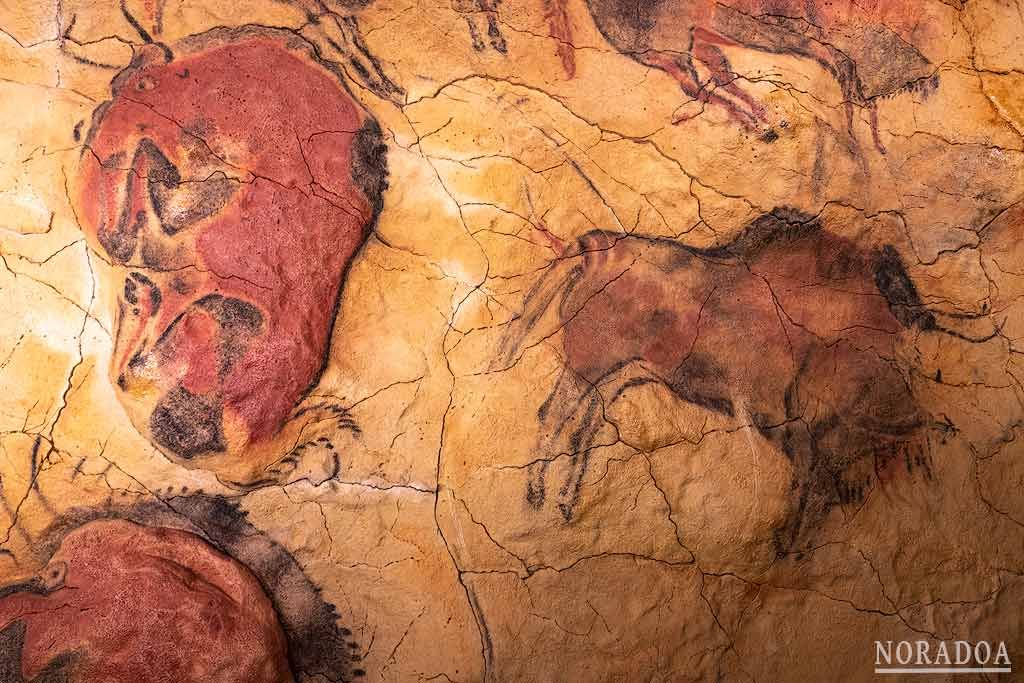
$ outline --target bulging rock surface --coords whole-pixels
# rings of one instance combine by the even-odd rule
[[[114,308],[116,342],[109,372],[136,426],[161,450],[177,460],[198,461],[246,483],[263,478],[268,461],[261,451],[280,449],[282,426],[323,369],[335,307],[350,261],[370,232],[386,182],[386,165],[378,125],[364,114],[325,64],[317,62],[313,47],[287,32],[253,29],[211,31],[172,48],[148,46],[113,80],[111,99],[97,108],[84,138],[79,173],[78,216],[90,244],[114,269],[111,279],[124,284]],[[273,73],[272,89],[262,76]]]
[[[4,588],[0,606],[4,651],[3,680],[56,680],[123,683],[161,680],[283,683],[293,680],[289,670],[285,637],[271,602],[249,570],[190,533],[173,529],[144,527],[124,520],[95,520],[68,533],[36,579]]]
[[[935,680],[1016,680],[1024,663],[1024,473],[1021,338],[1024,333],[1024,20],[1014,4],[995,0],[628,2],[617,0],[246,0],[67,0],[0,7],[0,297],[0,583],[33,588],[0,596],[7,618],[3,651],[29,681],[70,651],[111,680],[163,680],[128,671],[117,628],[152,625],[150,665],[235,660],[237,680],[508,681],[873,681],[880,650],[928,655],[961,642],[1005,645],[1010,672],[931,674]],[[202,625],[181,638],[156,627],[161,609],[173,620],[203,614]],[[51,557],[64,557],[76,590],[45,588]],[[86,597],[123,617],[58,616]],[[62,641],[64,630],[93,621],[79,646]],[[75,556],[110,561],[75,575]]]

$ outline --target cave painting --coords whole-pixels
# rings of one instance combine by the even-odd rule
[[[94,251],[111,265],[117,279],[116,332],[110,377],[134,425],[173,460],[214,469],[234,482],[261,480],[268,461],[280,455],[284,427],[323,369],[346,270],[373,228],[386,186],[385,150],[377,124],[358,105],[326,63],[317,60],[311,46],[292,33],[245,27],[193,36],[172,49],[155,43],[141,47],[132,64],[112,81],[112,99],[98,107],[83,144],[77,199],[79,221]]]
[[[270,602],[252,574],[194,535],[171,529],[152,529],[121,520],[93,522],[69,534],[37,579],[7,588],[0,602],[0,617],[6,649],[19,649],[19,657],[8,657],[8,668],[20,658],[20,671],[7,671],[5,681],[18,674],[25,680],[109,681],[119,683],[162,680],[271,683],[288,680],[285,639]],[[12,641],[20,641],[20,648],[12,648]]]
[[[302,675],[328,676],[329,680],[351,680],[364,672],[352,666],[354,644],[347,641],[348,630],[338,627],[333,606],[325,603],[288,553],[257,531],[236,507],[219,497],[184,496],[178,513],[152,501],[134,506],[76,510],[57,521],[39,542],[50,556],[38,574],[0,588],[0,680],[12,683],[136,683],[140,681],[174,681],[178,683],[290,683]]]
[[[405,91],[385,73],[378,58],[368,48],[359,25],[358,14],[372,4],[373,0],[286,0],[302,9],[306,14],[311,38],[320,46],[336,52],[342,59],[336,65],[349,71],[349,75],[354,78],[380,98],[399,103],[405,98]]]
[[[374,5],[374,0],[284,0],[300,8],[306,13],[311,41],[324,48],[323,52],[336,53],[340,58],[337,64],[348,72],[348,76],[367,88],[378,97],[401,106],[404,102],[407,93],[386,74],[379,59],[370,51],[359,23],[359,14]],[[502,55],[507,54],[507,43],[499,25],[498,10],[501,0],[454,0],[450,6],[464,18],[472,48],[478,52],[493,51]]]
[[[473,49],[478,52],[484,52],[489,48],[503,55],[507,53],[507,45],[501,29],[497,11],[502,0],[458,0],[452,6],[464,16],[472,43]]]
[[[862,499],[871,475],[893,461],[928,468],[928,435],[942,436],[952,428],[927,413],[915,398],[908,381],[893,359],[892,348],[908,333],[952,335],[971,343],[992,337],[946,327],[942,314],[924,307],[897,251],[891,245],[865,249],[824,229],[815,218],[779,208],[753,221],[737,239],[722,247],[701,250],[667,239],[600,231],[589,232],[549,268],[526,297],[523,313],[509,325],[494,368],[507,367],[527,346],[532,332],[542,329],[547,311],[556,307],[566,365],[538,414],[541,435],[535,459],[528,469],[526,500],[536,509],[553,502],[568,522],[574,517],[591,451],[608,408],[630,388],[646,384],[662,385],[680,399],[741,421],[782,451],[793,463],[793,492],[787,517],[774,538],[779,554],[804,550],[833,506]],[[552,457],[565,452],[571,456],[570,472],[549,497],[547,479]]]
[[[615,49],[645,65],[665,71],[677,81],[685,94],[699,103],[722,106],[735,121],[751,130],[768,123],[765,109],[739,82],[722,48],[741,48],[808,59],[823,68],[840,87],[848,127],[852,127],[853,107],[864,107],[869,113],[875,144],[881,149],[877,134],[876,99],[916,90],[927,94],[937,83],[937,68],[904,36],[891,26],[906,26],[906,35],[919,28],[920,8],[916,2],[880,3],[836,3],[819,0],[640,0],[586,0],[597,28]],[[547,12],[551,33],[571,45],[571,30],[565,18],[564,0],[552,0],[563,5],[562,9]],[[570,78],[575,70],[571,56],[562,55],[563,64]],[[708,73],[706,82],[698,72],[698,66]],[[771,129],[764,132],[768,141],[772,139]]]

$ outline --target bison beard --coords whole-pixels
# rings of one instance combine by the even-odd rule
[[[112,81],[112,99],[97,109],[82,152],[77,199],[82,226],[91,245],[124,283],[116,303],[116,337],[110,375],[135,426],[172,459],[207,467],[237,482],[255,481],[295,435],[281,432],[301,400],[318,379],[326,361],[337,304],[348,267],[373,228],[387,184],[385,150],[378,125],[364,113],[313,48],[291,33],[251,27],[193,36],[171,50],[154,44],[143,47],[130,67]]]
[[[180,683],[284,683],[292,681],[285,635],[269,598],[250,571],[194,534],[175,529],[147,527],[121,519],[92,521],[68,533],[41,573],[32,580],[0,590],[0,680],[13,683],[134,683],[165,680]]]
[[[794,481],[789,513],[775,540],[780,554],[804,549],[832,506],[850,501],[865,483],[849,476],[858,464],[902,455],[909,459],[922,457],[927,426],[934,423],[917,402],[902,374],[890,359],[902,329],[943,330],[922,303],[896,252],[891,247],[867,250],[824,230],[814,219],[790,210],[777,210],[756,220],[730,245],[713,249],[695,249],[671,240],[596,231],[581,237],[575,250],[553,264],[527,296],[522,315],[511,324],[493,367],[507,367],[524,348],[556,300],[566,366],[538,413],[541,435],[536,462],[529,469],[526,499],[536,509],[548,502],[547,477],[552,454],[570,453],[572,462],[567,478],[556,491],[555,503],[567,522],[574,518],[590,453],[606,410],[630,387],[658,383],[683,400],[743,421],[779,447],[793,463]]]

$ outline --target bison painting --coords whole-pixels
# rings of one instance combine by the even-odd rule
[[[743,421],[792,460],[795,489],[788,519],[775,538],[780,554],[804,548],[814,529],[836,503],[846,502],[863,484],[843,478],[854,465],[871,457],[921,459],[928,429],[945,430],[919,404],[891,352],[906,330],[961,335],[940,325],[937,315],[922,303],[898,253],[890,246],[864,248],[823,228],[817,219],[781,208],[752,222],[738,238],[723,247],[702,250],[667,239],[600,231],[589,232],[549,267],[526,298],[523,313],[509,325],[493,368],[509,367],[541,328],[549,309],[556,309],[566,367],[538,413],[542,438],[529,473],[526,498],[536,508],[549,501],[547,475],[551,459],[560,452],[572,455],[571,474],[555,491],[555,503],[567,521],[573,518],[592,446],[606,411],[628,388],[656,382],[682,400]]]
[[[301,400],[315,383],[325,364],[340,293],[348,268],[373,228],[387,183],[384,147],[379,128],[307,42],[288,32],[246,27],[197,35],[172,49],[155,43],[143,47],[130,67],[112,81],[112,98],[96,110],[81,153],[76,212],[94,252],[110,264],[117,278],[116,335],[110,376],[134,424],[163,452],[177,461],[212,468],[241,483],[262,479],[267,461],[281,454],[276,441]]]
[[[589,12],[600,32],[617,51],[645,65],[661,70],[672,76],[686,95],[701,103],[723,107],[735,121],[751,130],[766,122],[764,106],[743,89],[722,48],[737,48],[791,56],[811,61],[824,70],[840,86],[848,127],[852,126],[853,107],[863,107],[869,112],[876,145],[881,148],[877,135],[876,100],[914,89],[927,93],[937,85],[937,69],[908,39],[889,26],[892,18],[919,19],[919,3],[908,1],[888,3],[827,2],[820,0],[732,0],[724,3],[711,0],[586,0]],[[548,0],[557,6],[546,11],[552,35],[560,40],[559,54],[569,77],[575,74],[575,61],[565,47],[573,43],[564,0]],[[698,72],[698,66],[708,74],[705,81]]]
[[[289,552],[248,521],[245,511],[221,496],[177,495],[173,507],[157,499],[71,509],[54,520],[33,542],[31,564],[41,569],[0,586],[0,681],[7,683],[140,683],[162,681],[181,683],[289,683],[302,680],[354,681],[365,676],[350,631],[339,624],[339,615]]]

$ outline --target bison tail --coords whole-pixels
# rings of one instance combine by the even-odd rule
[[[498,352],[490,364],[490,371],[503,370],[512,365],[520,354],[527,339],[544,317],[554,300],[561,294],[563,298],[579,275],[583,266],[576,260],[559,259],[551,263],[526,296],[522,313],[511,321],[500,342]]]
[[[940,324],[936,323],[929,329],[945,334],[969,343],[979,344],[984,343],[1002,335],[1002,329],[1006,322],[1004,319],[1003,323],[992,323],[992,327],[991,331],[974,334],[968,331],[959,331]],[[961,320],[973,320],[981,318],[988,318],[986,314],[979,315],[956,315],[951,317]]]

